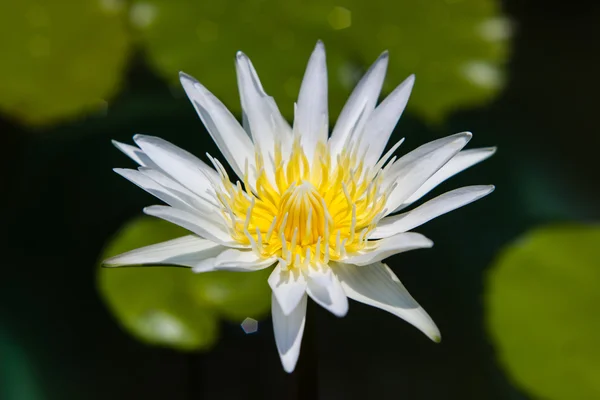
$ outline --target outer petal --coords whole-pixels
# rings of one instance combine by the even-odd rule
[[[433,246],[433,241],[420,234],[412,232],[402,233],[374,242],[373,248],[363,250],[357,253],[350,255],[342,262],[361,266],[370,264],[384,259],[399,253],[422,248],[429,248]]]
[[[159,170],[143,167],[138,167],[139,172],[152,180],[186,203],[190,205],[196,210],[201,212],[206,217],[217,223],[222,225],[224,222],[222,217],[220,211],[213,202],[199,196],[188,189],[164,173]]]
[[[269,156],[274,154],[274,148],[276,140],[280,141],[284,148],[289,147],[292,135],[291,129],[281,114],[273,98],[265,93],[257,74],[249,58],[243,52],[238,52],[236,58],[236,68],[241,102],[247,125],[247,129],[253,138],[254,142],[265,158],[265,168],[270,168]]]
[[[438,185],[458,173],[476,164],[485,160],[490,157],[495,153],[496,149],[494,146],[489,148],[482,148],[465,150],[461,151],[457,154],[424,183],[421,187],[404,202],[399,208],[403,208],[418,200]]]
[[[247,247],[234,241],[228,233],[220,225],[216,224],[207,218],[205,218],[198,214],[192,214],[188,212],[165,206],[152,206],[144,208],[144,212],[148,215],[154,216],[165,220],[187,229],[201,237],[208,239],[228,247]]]
[[[333,267],[347,296],[359,302],[385,310],[409,322],[424,333],[435,342],[439,342],[441,338],[439,330],[428,314],[419,305],[412,297],[397,277],[386,264],[377,263],[362,267],[357,267],[353,265],[337,264]]]
[[[470,132],[464,132],[433,141],[422,146],[405,155],[392,165],[386,176],[385,181],[389,184],[393,183],[397,186],[390,192],[386,206],[388,214],[394,211],[434,174],[467,144],[472,136]]]
[[[291,314],[305,294],[307,286],[306,280],[303,274],[296,269],[294,270],[284,270],[281,268],[281,264],[278,264],[268,278],[268,282],[272,290],[274,296],[277,300],[282,311],[286,315]]]
[[[327,93],[327,74],[325,50],[323,43],[319,40],[309,60],[303,80],[300,89],[294,123],[294,130],[300,134],[302,146],[309,161],[312,161],[316,147],[318,142],[326,143],[328,135],[328,116]]]
[[[163,188],[159,191],[166,189],[172,195],[177,197],[184,202],[205,213],[210,213],[211,219],[216,222],[220,221],[219,215],[213,214],[215,209],[214,203],[205,198],[199,196],[186,188],[171,177],[164,171],[141,150],[137,147],[113,141],[114,145],[140,165],[139,172],[151,179]],[[146,180],[142,181],[138,178],[135,184],[148,191],[147,187],[156,185],[150,183]],[[131,172],[126,172],[127,176],[120,172],[126,169],[115,169],[115,171],[131,181],[137,178]],[[213,176],[213,182],[219,179],[212,169],[208,168],[208,176]],[[152,190],[154,195],[171,205],[169,201],[157,195],[153,188]],[[195,157],[188,155],[193,159]]]
[[[298,360],[305,323],[307,299],[304,293],[296,307],[287,314],[284,313],[274,294],[272,296],[272,316],[275,340],[282,364],[286,372],[291,373],[294,369]]]
[[[377,106],[367,121],[362,136],[363,136],[362,145],[364,147],[368,146],[365,161],[366,166],[375,165],[381,156],[392,133],[405,108],[414,84],[414,75],[411,75],[387,96],[385,100]]]
[[[332,133],[330,140],[332,159],[336,160],[336,155],[340,153],[354,132],[361,132],[367,119],[368,119],[376,105],[384,80],[388,62],[388,52],[383,52],[359,82],[342,110]]]
[[[240,178],[243,178],[245,165],[247,161],[249,166],[254,166],[254,145],[246,133],[235,118],[223,104],[210,92],[194,78],[184,73],[180,73],[180,80],[185,91],[211,136],[233,169]]]
[[[323,270],[317,270],[310,268],[308,273],[307,288],[307,293],[315,302],[335,315],[339,317],[345,316],[348,311],[348,300],[337,277],[332,272],[330,268],[325,266]]]
[[[494,186],[490,185],[470,186],[457,189],[443,194],[406,213],[383,218],[372,232],[369,238],[374,239],[384,238],[408,231],[427,222],[432,219],[461,207],[477,200],[485,196],[494,190]]]
[[[211,199],[210,193],[214,193],[213,182],[221,182],[217,172],[199,159],[188,152],[162,139],[156,137],[138,134],[134,136],[134,140],[151,160],[159,166],[162,171],[164,171],[187,188],[201,197],[207,199]]]
[[[136,170],[115,168],[114,171],[139,187],[173,207],[179,209],[190,212],[194,212],[194,207],[181,198],[142,173]]]
[[[168,241],[139,248],[108,259],[103,262],[103,266],[114,267],[134,265],[176,265],[190,267],[194,267],[204,259],[212,257],[224,250],[224,247],[209,240],[203,239],[193,235],[190,235]]]
[[[220,270],[241,271],[254,271],[266,268],[274,264],[276,260],[276,257],[266,258],[260,258],[255,252],[248,250],[227,249],[217,256],[215,262],[215,268]]]
[[[140,149],[134,146],[119,142],[112,139],[112,144],[116,147],[122,152],[133,160],[141,166],[152,168],[159,169],[157,165]]]
[[[199,273],[215,271],[216,270],[215,265],[215,263],[216,257],[211,257],[203,260],[197,263],[192,267],[192,271],[195,273]]]

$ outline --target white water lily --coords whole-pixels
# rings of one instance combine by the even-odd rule
[[[186,266],[197,272],[220,270],[251,271],[275,266],[268,280],[272,290],[272,316],[276,343],[284,369],[291,373],[298,359],[305,321],[307,296],[340,318],[348,312],[348,298],[385,310],[411,323],[434,341],[440,341],[439,330],[429,316],[411,296],[390,268],[380,261],[397,253],[433,246],[432,241],[420,234],[408,231],[434,218],[479,199],[493,191],[494,186],[469,186],[445,193],[407,212],[391,215],[411,205],[443,181],[492,155],[495,148],[462,150],[473,135],[464,132],[430,142],[397,159],[394,155],[402,140],[383,155],[389,138],[407,103],[414,81],[411,75],[377,105],[388,62],[387,52],[380,56],[357,85],[328,137],[327,75],[324,45],[319,41],[309,60],[296,105],[293,128],[282,117],[273,99],[266,94],[249,59],[241,52],[237,54],[236,67],[243,114],[243,127],[219,100],[194,78],[182,73],[181,83],[205,126],[238,178],[234,184],[218,159],[208,156],[213,167],[174,145],[156,137],[141,135],[133,136],[137,147],[115,142],[118,148],[140,165],[138,169],[115,169],[119,174],[168,204],[146,207],[143,212],[186,228],[191,235],[131,251],[104,261],[107,266],[157,264]]]

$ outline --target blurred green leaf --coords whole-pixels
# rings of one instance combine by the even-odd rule
[[[597,287],[600,280],[600,226],[553,226],[532,231],[504,250],[489,273],[486,296],[488,328],[496,344],[500,360],[512,378],[532,395],[552,400],[593,399],[600,398],[600,347],[596,345],[597,333],[600,329],[600,292]]]
[[[259,320],[265,317],[269,313],[271,302],[271,290],[267,281],[272,269],[264,269],[259,271],[243,273],[239,272],[221,271],[203,274],[200,279],[190,281],[192,295],[201,302],[212,305],[216,311],[232,322],[241,323],[245,318],[250,317]]]
[[[101,111],[107,107],[107,102],[118,90],[124,66],[127,61],[131,42],[127,29],[126,8],[122,0],[57,0],[42,2],[36,0],[0,1],[0,47],[3,51],[0,67],[0,110],[28,124],[37,125],[52,123],[90,111]]]
[[[100,292],[119,321],[129,332],[144,342],[186,350],[211,348],[218,336],[218,317],[221,316],[233,322],[240,323],[247,317],[260,319],[267,315],[270,309],[271,291],[267,282],[271,269],[245,273],[221,271],[197,274],[187,268],[165,267],[141,267],[99,268],[98,275]],[[161,220],[147,217],[139,217],[126,224],[105,249],[102,260],[127,251],[189,234],[186,230]]]
[[[218,337],[218,321],[213,311],[194,300],[187,291],[188,280],[199,277],[186,268],[166,267],[98,268],[98,276],[100,292],[119,321],[128,331],[142,341],[152,344],[168,346],[183,350],[206,349],[210,348]],[[177,226],[157,219],[140,217],[127,224],[111,242],[107,247],[102,257],[104,259],[136,248],[186,235],[188,232]]]
[[[493,0],[450,0],[396,1],[323,0],[259,1],[133,0],[131,17],[151,61],[161,73],[173,82],[177,82],[177,72],[182,70],[195,76],[228,105],[235,112],[240,113],[233,63],[235,52],[241,49],[252,58],[267,92],[275,97],[285,115],[290,119],[308,57],[318,38],[326,43],[330,83],[329,93],[332,118],[340,111],[351,89],[366,67],[385,49],[390,49],[391,56],[386,88],[388,92],[411,73],[415,73],[418,79],[408,108],[436,122],[453,109],[475,105],[492,98],[502,85],[502,68],[507,56],[510,26],[500,13],[499,4]]]

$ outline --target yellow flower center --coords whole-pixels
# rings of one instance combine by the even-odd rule
[[[295,241],[301,246],[316,244],[319,237],[325,237],[331,228],[330,219],[326,218],[327,208],[322,197],[315,187],[309,181],[304,181],[298,186],[290,188],[281,198],[279,207],[278,216],[287,216],[287,219],[281,219],[275,228],[278,232],[282,232],[286,241],[292,243]]]
[[[249,246],[263,258],[276,256],[284,268],[299,267],[340,260],[348,253],[353,253],[362,249],[368,244],[367,235],[374,227],[381,215],[390,189],[382,190],[381,164],[366,170],[363,158],[350,148],[338,155],[334,167],[329,150],[323,142],[318,144],[312,162],[308,160],[297,138],[284,161],[280,143],[276,144],[271,162],[273,173],[268,175],[265,170],[263,156],[256,152],[256,181],[254,185],[250,184],[248,166],[245,173],[244,183],[232,184],[223,167],[216,160],[212,160],[221,176],[222,186],[215,191],[225,217],[229,224],[231,236],[238,242]]]

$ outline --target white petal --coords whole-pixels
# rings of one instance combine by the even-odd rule
[[[195,210],[193,206],[156,182],[142,173],[136,170],[115,168],[114,171],[139,187],[161,200],[175,208],[191,212]]]
[[[439,330],[428,314],[412,297],[397,277],[386,264],[376,263],[371,265],[360,267],[343,264],[335,264],[334,271],[338,276],[345,292],[348,297],[359,302],[385,310],[409,322],[437,343],[442,339]]]
[[[490,157],[495,153],[496,149],[494,146],[489,148],[482,148],[465,150],[461,151],[457,154],[424,183],[419,189],[404,202],[400,208],[403,208],[416,201],[429,192],[438,185],[456,174],[476,164],[485,160]]]
[[[199,263],[201,260],[212,257],[224,250],[224,247],[211,241],[192,235],[179,238],[143,247],[112,257],[104,261],[103,265],[111,267],[134,265],[178,265],[192,267]]]
[[[388,237],[400,233],[408,231],[429,221],[437,217],[473,202],[485,196],[494,190],[494,186],[490,185],[481,185],[479,186],[469,186],[450,191],[439,196],[406,213],[383,218],[372,232],[369,238],[376,239]]]
[[[238,52],[236,59],[236,68],[240,95],[242,107],[247,123],[249,131],[253,138],[255,146],[262,152],[265,162],[265,168],[273,169],[269,159],[274,153],[275,140],[279,140],[286,149],[291,143],[291,129],[281,114],[273,98],[267,95],[264,90],[253,66],[248,57],[243,52]],[[269,174],[274,176],[271,170]]]
[[[201,211],[215,213],[214,203],[193,193],[173,179],[168,173],[164,171],[142,150],[137,147],[118,142],[113,140],[112,143],[120,150],[131,158],[140,165],[139,172],[151,179],[166,190],[186,203]],[[194,163],[198,161],[206,168],[209,176],[212,176],[213,181],[220,185],[219,177],[212,169],[188,153],[159,138],[151,138],[168,147],[174,147],[176,152],[181,152],[186,154]],[[119,169],[115,169],[115,171],[133,182],[133,178],[138,180],[134,183],[146,190],[146,186],[156,186],[145,180],[146,184],[145,186],[141,180],[137,178],[137,174],[133,174],[129,172],[125,172],[126,176],[121,172],[131,170]],[[161,197],[156,196],[171,205],[173,204]],[[214,215],[213,220],[218,221],[218,216]],[[149,192],[155,195],[155,193]]]
[[[307,302],[306,295],[303,295],[295,308],[287,314],[284,313],[274,295],[272,295],[272,316],[275,340],[276,344],[284,370],[289,373],[293,372],[299,356],[302,338],[305,326],[306,308]]]
[[[214,193],[213,182],[220,181],[217,172],[199,159],[188,152],[160,138],[156,137],[138,134],[134,136],[134,140],[144,152],[149,157],[164,171],[187,188],[202,198],[213,198],[208,193]]]
[[[300,89],[294,123],[294,130],[300,134],[302,146],[309,161],[312,161],[316,147],[318,142],[326,143],[328,135],[327,73],[325,49],[322,42],[318,41],[316,46],[310,57]]]
[[[388,61],[388,52],[383,52],[359,82],[342,110],[334,128],[330,139],[330,143],[332,154],[332,159],[336,160],[336,155],[340,153],[349,140],[352,133],[361,131],[366,121],[375,107],[382,87],[386,72]]]
[[[388,214],[394,211],[435,173],[466,145],[472,136],[470,132],[464,132],[436,140],[423,145],[402,157],[392,165],[385,178],[385,184],[394,183],[396,186],[389,196],[386,205],[386,209]]]
[[[192,271],[195,273],[199,273],[216,271],[215,264],[216,257],[210,257],[199,262],[192,266]],[[223,247],[220,248],[223,249]]]
[[[247,161],[249,166],[254,166],[254,147],[251,140],[235,118],[223,104],[210,92],[194,78],[184,73],[180,73],[180,80],[186,93],[208,131],[228,162],[239,177],[243,179],[245,164]]]
[[[274,264],[276,260],[276,257],[266,258],[259,257],[254,251],[248,250],[227,249],[217,256],[215,262],[215,268],[220,270],[241,271],[254,271],[266,268]]]
[[[325,270],[316,270],[310,267],[307,282],[307,293],[315,302],[335,315],[339,317],[345,316],[348,311],[348,301],[346,296],[337,277],[332,272],[328,266]]]
[[[137,147],[123,143],[112,140],[112,144],[129,157],[141,166],[157,169],[160,169],[142,150]]]
[[[369,146],[365,158],[365,166],[375,165],[381,156],[392,133],[405,108],[414,84],[414,75],[411,75],[403,82],[377,106],[367,121],[363,134],[365,139],[362,140],[362,146]],[[357,154],[363,154],[360,150]]]
[[[159,170],[143,167],[139,167],[139,172],[155,182],[186,203],[192,206],[194,210],[200,212],[205,217],[219,224],[223,225],[224,221],[217,206],[212,202],[195,194],[182,185]]]
[[[160,218],[185,228],[201,237],[208,239],[228,247],[247,247],[234,241],[229,234],[221,226],[198,214],[194,214],[170,207],[157,205],[144,208],[144,213]]]
[[[279,263],[268,278],[268,282],[280,306],[282,311],[285,315],[289,315],[296,307],[298,303],[303,297],[306,291],[307,283],[303,274],[297,269],[287,270],[283,270]]]
[[[416,249],[425,248],[429,248],[433,246],[433,242],[429,239],[422,235],[414,232],[402,233],[373,242],[373,248],[369,248],[348,256],[343,262],[362,266],[377,262],[396,254]]]

